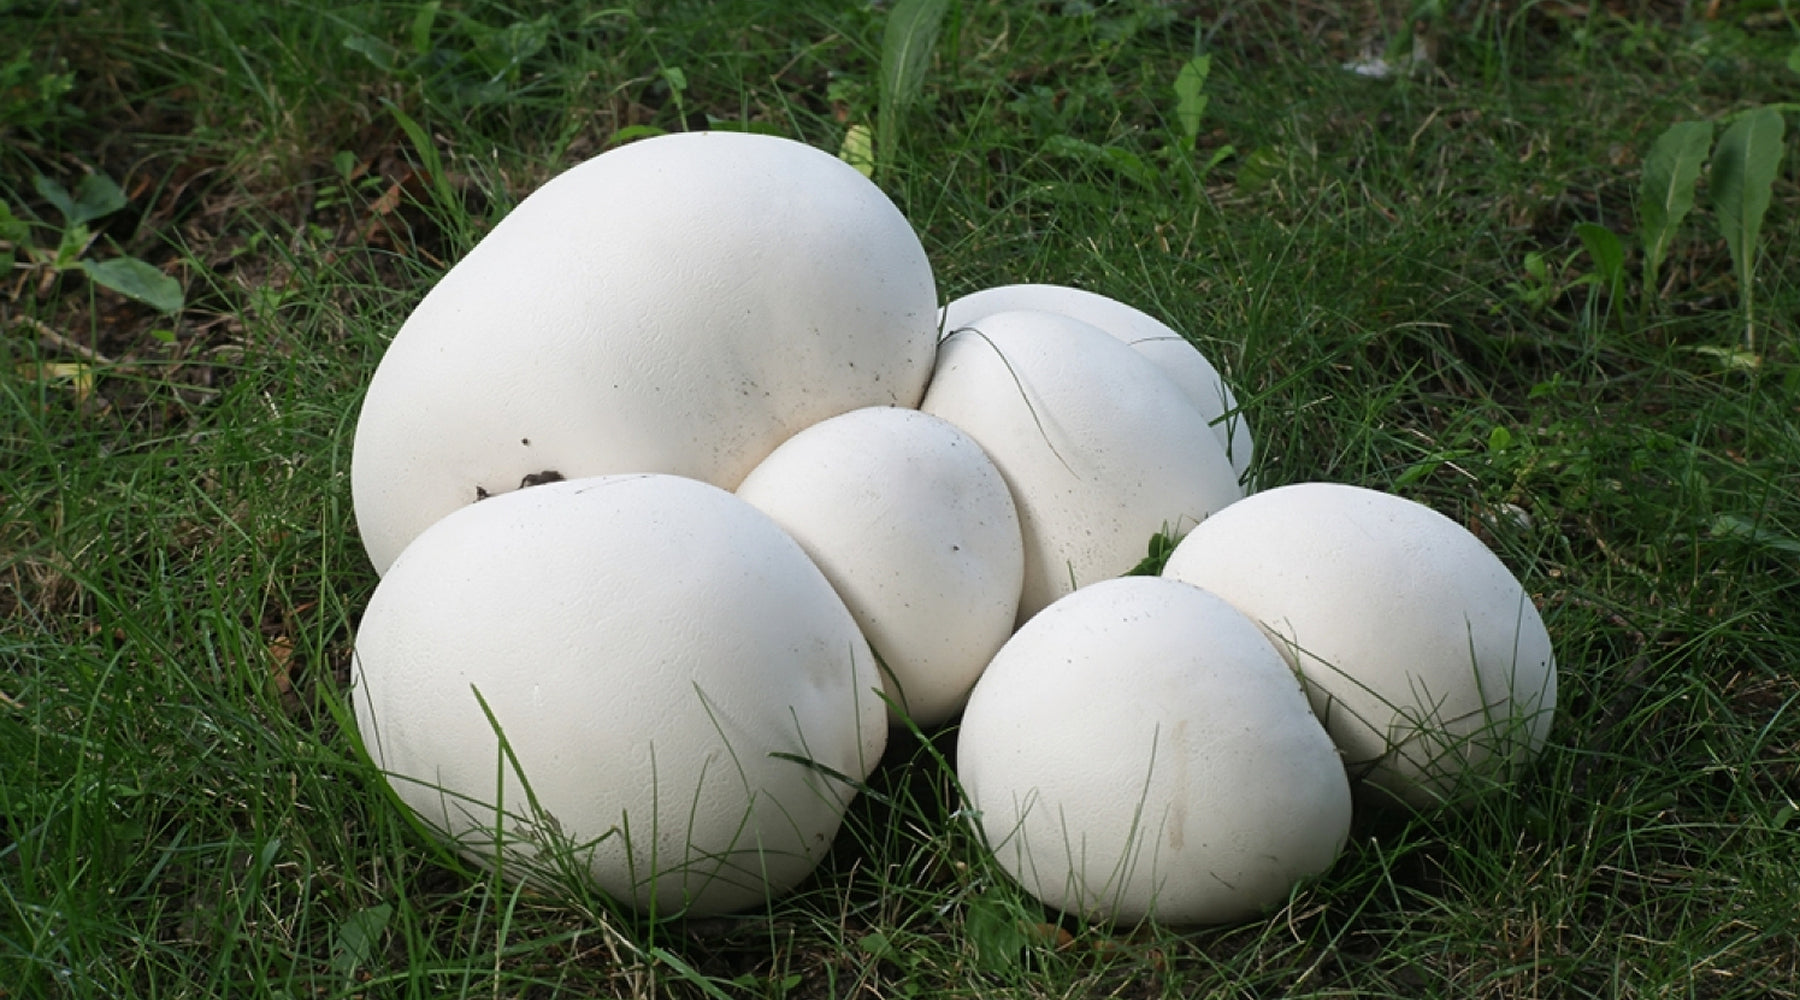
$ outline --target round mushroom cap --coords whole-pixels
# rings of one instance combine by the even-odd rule
[[[1139,562],[1147,541],[1162,530],[1178,535],[1243,496],[1233,468],[1207,422],[1177,386],[1144,357],[1096,327],[1052,312],[1018,311],[992,314],[951,334],[940,344],[938,364],[921,409],[955,424],[978,442],[1006,479],[1018,510],[1025,543],[1025,580],[1018,617],[1021,622],[1075,587],[1124,574]]]
[[[995,658],[976,686],[959,726],[957,774],[996,861],[1033,896],[1060,910],[1129,924],[1150,916],[1168,925],[1243,920],[1286,899],[1297,880],[1329,869],[1349,835],[1351,793],[1336,749],[1311,713],[1296,678],[1256,626],[1222,600],[1198,588],[1156,577],[1126,577],[1087,586],[1052,604],[1020,629]]]
[[[836,157],[797,142],[755,133],[700,132],[662,136],[621,146],[560,174],[526,198],[426,295],[387,348],[362,402],[352,453],[352,489],[359,531],[378,573],[426,526],[453,510],[535,479],[649,472],[685,475],[729,489],[782,441],[816,421],[867,405],[917,406],[929,377],[936,343],[936,290],[925,252],[907,221],[877,186]]]
[[[1302,676],[1315,711],[1341,749],[1351,773],[1373,797],[1420,805],[1456,799],[1504,778],[1511,766],[1529,761],[1545,743],[1555,710],[1558,679],[1549,634],[1532,600],[1506,566],[1468,530],[1422,504],[1374,490],[1333,483],[1302,483],[1255,494],[1200,526],[1178,545],[1165,565],[1164,575],[1212,590],[1262,626]]]
[[[1126,343],[1148,359],[1181,388],[1209,422],[1242,482],[1246,482],[1253,456],[1253,442],[1248,423],[1238,411],[1238,402],[1218,371],[1197,347],[1174,329],[1137,308],[1091,291],[1049,284],[1013,284],[975,291],[950,302],[940,313],[940,326],[947,332],[969,326],[994,313],[1018,310],[1034,310],[1060,314],[1093,325]]]
[[[916,410],[880,407],[857,410],[816,424],[781,445],[743,480],[737,495],[771,516],[801,544],[836,588],[881,659],[892,705],[921,727],[940,725],[960,710],[976,678],[1012,630],[1023,582],[1023,544],[1014,504],[1000,473],[975,441],[948,422]]]
[[[842,779],[867,777],[885,744],[887,729],[875,660],[842,602],[797,544],[764,515],[718,487],[672,476],[615,476],[545,484],[461,508],[423,532],[378,584],[357,632],[353,700],[361,740],[401,800],[471,857],[493,862],[499,840],[507,873],[548,881],[573,869],[620,903],[657,915],[718,913],[763,903],[806,877],[826,851],[854,789]]]

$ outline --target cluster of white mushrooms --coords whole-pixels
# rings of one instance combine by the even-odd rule
[[[393,340],[369,385],[354,439],[352,481],[358,529],[381,579],[357,631],[354,703],[362,741],[402,801],[471,856],[528,878],[576,871],[621,903],[655,915],[718,913],[758,904],[797,885],[819,862],[897,720],[934,728],[962,714],[955,753],[966,808],[1003,868],[1048,905],[1102,919],[1216,923],[1256,914],[1332,864],[1348,835],[1353,782],[1376,796],[1423,804],[1498,782],[1542,745],[1555,704],[1555,670],[1546,630],[1527,595],[1495,555],[1455,523],[1417,504],[1357,487],[1307,483],[1244,496],[1251,436],[1219,374],[1186,339],[1135,308],[1054,285],[996,287],[938,307],[931,267],[911,225],[875,185],[840,160],[796,142],[745,133],[691,133],[633,142],[565,172],[526,199],[427,295]],[[1161,531],[1185,533],[1161,577],[1122,577]]]

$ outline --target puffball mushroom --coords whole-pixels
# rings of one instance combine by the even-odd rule
[[[1023,544],[1014,505],[1002,475],[974,441],[948,422],[914,410],[878,407],[857,410],[816,424],[781,445],[740,484],[738,495],[773,518],[797,540],[834,585],[888,670],[889,697],[921,727],[938,726],[959,711],[981,670],[1012,631],[1023,581]]]
[[[361,408],[352,454],[352,492],[360,533],[377,572],[384,572],[408,541],[435,520],[483,496],[515,489],[529,476],[653,472],[683,475],[730,489],[783,439],[827,417],[868,405],[917,405],[929,376],[936,340],[936,291],[927,257],[911,226],[877,186],[836,157],[791,140],[746,133],[704,132],[662,136],[625,145],[568,170],[525,199],[431,290],[403,325],[378,365]]]
[[[1534,756],[1546,740],[1555,709],[1557,677],[1550,637],[1530,597],[1505,565],[1468,530],[1423,505],[1378,491],[1334,483],[1303,483],[1255,494],[1200,525],[1174,549],[1163,575],[1212,590],[1264,627],[1302,677],[1316,712],[1342,750],[1352,774],[1375,796],[1418,805],[1454,798]]]
[[[1165,529],[1179,534],[1243,496],[1234,470],[1204,417],[1156,366],[1120,341],[1090,325],[1052,312],[1016,311],[990,315],[944,339],[922,410],[952,422],[976,440],[1004,475],[1018,509],[1025,543],[1025,578],[1019,615],[1021,622],[1076,586],[1124,574],[1140,560],[1146,539]]]
[[[1022,627],[1001,650],[977,684],[962,719],[957,746],[958,776],[995,859],[1021,886],[1048,905],[1085,916],[1129,923],[1151,916],[1167,924],[1214,923],[1243,919],[1285,899],[1296,881],[1330,868],[1348,836],[1352,797],[1338,752],[1311,713],[1296,678],[1256,625],[1214,595],[1179,582],[1152,577],[1126,577],[1093,584],[1055,602]]]
[[[1018,310],[1034,310],[1059,314],[1088,323],[1126,343],[1153,363],[1181,388],[1209,422],[1243,483],[1253,458],[1253,442],[1247,421],[1236,412],[1238,403],[1216,368],[1193,344],[1175,330],[1137,308],[1099,294],[1071,287],[1045,284],[1014,284],[980,290],[951,301],[941,313],[940,322],[945,331],[954,331],[995,313]]]
[[[425,530],[392,565],[368,605],[356,637],[354,706],[362,741],[402,801],[471,856],[493,862],[498,840],[506,871],[540,874],[556,865],[573,866],[614,899],[653,914],[710,914],[757,904],[801,881],[824,855],[853,791],[840,777],[865,778],[883,750],[887,730],[877,667],[846,607],[797,544],[760,512],[716,487],[677,476],[606,476],[546,484],[463,507]]]

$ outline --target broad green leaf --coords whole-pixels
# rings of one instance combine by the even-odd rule
[[[1639,235],[1644,248],[1644,286],[1647,294],[1653,294],[1657,284],[1657,275],[1680,224],[1693,206],[1696,184],[1711,141],[1712,127],[1709,122],[1681,122],[1671,126],[1657,139],[1645,160],[1640,190]]]
[[[1254,193],[1264,189],[1276,179],[1286,167],[1286,160],[1278,149],[1268,146],[1262,146],[1251,149],[1238,166],[1235,181],[1237,188],[1244,193]]]
[[[1796,73],[1800,73],[1800,44],[1789,50],[1786,62],[1787,68]]]
[[[432,29],[441,5],[441,0],[431,0],[419,6],[411,21],[409,28],[409,43],[412,50],[416,55],[423,55],[430,51]]]
[[[872,177],[875,165],[872,134],[867,125],[858,124],[850,127],[846,132],[838,157],[856,169],[866,177]]]
[[[1755,260],[1756,246],[1783,150],[1784,121],[1780,113],[1765,106],[1739,117],[1722,135],[1713,156],[1710,178],[1712,199],[1720,230],[1727,242],[1740,281],[1740,294],[1748,297]]]
[[[60,271],[74,266],[88,246],[92,235],[87,226],[80,224],[73,224],[64,229],[59,240],[58,246],[52,261],[52,266]]]
[[[366,33],[357,33],[345,38],[342,44],[344,48],[362,55],[372,66],[384,73],[392,73],[395,67],[395,50],[391,45],[384,41]]]
[[[487,78],[487,84],[517,83],[522,63],[538,52],[548,40],[550,18],[546,16],[532,21],[516,20],[503,27],[493,26],[466,14],[458,13],[456,18],[462,32],[472,44],[463,51]]]
[[[1421,480],[1437,471],[1443,464],[1443,459],[1434,459],[1425,460],[1414,464],[1402,472],[1396,479],[1394,483],[1394,488],[1399,489]]]
[[[877,147],[879,156],[892,163],[898,125],[905,110],[919,96],[948,5],[948,0],[899,0],[891,10],[883,32],[879,84],[879,100],[877,122]]]
[[[1144,159],[1132,151],[1118,146],[1108,145],[1101,147],[1102,162],[1148,189],[1152,189],[1158,184],[1158,173]]]
[[[924,76],[948,6],[948,0],[900,0],[894,7],[884,28],[880,85],[883,102],[893,101],[904,104],[916,98],[922,88]]]
[[[1595,264],[1597,274],[1613,296],[1617,296],[1623,281],[1624,249],[1618,237],[1607,228],[1593,223],[1580,223],[1575,226],[1575,232]]]
[[[1210,71],[1210,55],[1202,55],[1190,60],[1181,68],[1174,82],[1177,121],[1185,146],[1191,149],[1197,142],[1201,122],[1209,100],[1204,91]]]
[[[525,62],[540,53],[549,42],[552,30],[553,16],[544,15],[529,21],[518,21],[509,26],[501,35],[504,45],[504,50],[515,65]]]
[[[1158,182],[1158,174],[1144,159],[1132,151],[1119,146],[1098,144],[1063,134],[1051,137],[1045,144],[1045,149],[1052,153],[1071,156],[1108,168],[1148,188],[1154,188]]]
[[[1784,119],[1781,112],[1771,107],[1760,107],[1740,116],[1728,127],[1715,148],[1710,176],[1715,214],[1733,259],[1744,313],[1744,346],[1754,352],[1756,327],[1752,281],[1754,274],[1760,229],[1783,152]]]
[[[974,946],[976,967],[984,972],[1005,973],[1018,969],[1023,964],[1023,953],[1032,940],[1023,927],[1020,914],[1003,900],[988,894],[973,896],[968,902],[964,920],[967,937]]]
[[[34,188],[38,195],[55,207],[62,216],[66,225],[74,225],[78,222],[74,218],[77,211],[74,200],[65,188],[55,181],[39,174],[34,180]]]
[[[889,958],[895,954],[895,949],[887,935],[877,930],[866,934],[857,939],[857,948],[863,952],[878,959],[884,959]]]
[[[1166,530],[1155,533],[1149,540],[1145,558],[1124,575],[1131,576],[1155,576],[1160,575],[1178,540]]]
[[[1237,151],[1235,145],[1227,144],[1215,150],[1203,166],[1201,172],[1202,177],[1208,176],[1215,168],[1226,160],[1236,155]]]
[[[1547,260],[1541,252],[1529,251],[1524,255],[1523,262],[1524,270],[1532,277],[1540,282],[1547,282],[1549,278]]]
[[[1791,555],[1800,555],[1800,541],[1765,526],[1756,519],[1735,514],[1726,513],[1714,516],[1709,528],[1709,534],[1719,538],[1729,538]]]
[[[24,245],[29,238],[29,224],[15,216],[12,212],[9,205],[4,200],[0,200],[0,240],[17,245]]]
[[[351,976],[358,968],[367,967],[375,956],[376,948],[391,919],[393,909],[391,904],[383,903],[361,909],[348,916],[338,927],[331,958],[331,967],[342,976]]]
[[[82,260],[80,266],[90,279],[103,286],[166,313],[175,313],[183,307],[184,295],[179,282],[138,258],[123,257],[100,262]]]
[[[651,138],[666,134],[666,130],[655,126],[641,124],[628,126],[615,132],[609,142],[612,146],[622,145],[643,138]]]

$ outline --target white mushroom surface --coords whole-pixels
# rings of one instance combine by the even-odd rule
[[[378,573],[427,525],[482,496],[514,490],[530,479],[649,472],[679,474],[730,489],[783,439],[827,417],[868,405],[917,405],[929,376],[936,340],[936,292],[928,260],[911,226],[879,188],[838,158],[797,142],[751,133],[701,132],[644,139],[602,154],[557,176],[521,202],[427,294],[389,345],[366,392],[352,448],[352,487],[359,532]]]
[[[361,739],[402,801],[471,856],[493,862],[500,837],[507,872],[538,876],[570,860],[611,897],[650,914],[715,913],[760,904],[806,877],[827,850],[853,791],[840,777],[866,778],[882,751],[888,730],[877,667],[849,612],[799,546],[764,515],[721,489],[677,476],[607,476],[546,484],[463,507],[424,531],[380,580],[356,636],[353,703]]]
[[[937,726],[959,711],[981,670],[1012,631],[1023,581],[1023,544],[1014,504],[1001,474],[975,441],[946,421],[915,410],[876,406],[817,423],[781,445],[743,480],[737,495],[768,514],[798,540],[838,590],[887,669],[889,697],[920,727]]]
[[[1000,865],[1029,892],[1053,908],[1130,924],[1151,915],[1164,924],[1215,923],[1244,919],[1285,900],[1297,880],[1329,869],[1347,837],[1352,797],[1337,750],[1311,713],[1297,680],[1255,624],[1213,595],[1184,583],[1152,577],[1126,577],[1088,586],[1052,604],[1020,629],[998,654],[975,687],[959,730],[956,770],[984,837]]]
[[[1185,394],[1150,361],[1098,328],[1056,313],[1019,311],[991,314],[945,338],[922,410],[955,424],[976,440],[1004,475],[1018,509],[1025,543],[1025,576],[1019,622],[1078,586],[1126,573],[1141,559],[1146,541],[1161,530],[1179,535],[1243,495],[1235,472],[1210,427]]]
[[[1422,805],[1479,791],[1537,753],[1546,740],[1556,706],[1557,674],[1549,633],[1530,597],[1507,567],[1468,530],[1423,505],[1383,492],[1334,483],[1303,483],[1255,494],[1200,526],[1175,548],[1163,575],[1212,590],[1263,626],[1303,677],[1315,711],[1342,750],[1351,773],[1373,797]]]
[[[1182,334],[1143,311],[1104,295],[1072,287],[1047,284],[1014,284],[979,290],[951,301],[942,312],[939,320],[946,333],[969,326],[994,313],[1018,310],[1034,310],[1061,314],[1102,329],[1146,357],[1182,389],[1207,420],[1229,456],[1241,482],[1246,481],[1253,456],[1253,441],[1248,423],[1238,411],[1237,400],[1214,365]]]

